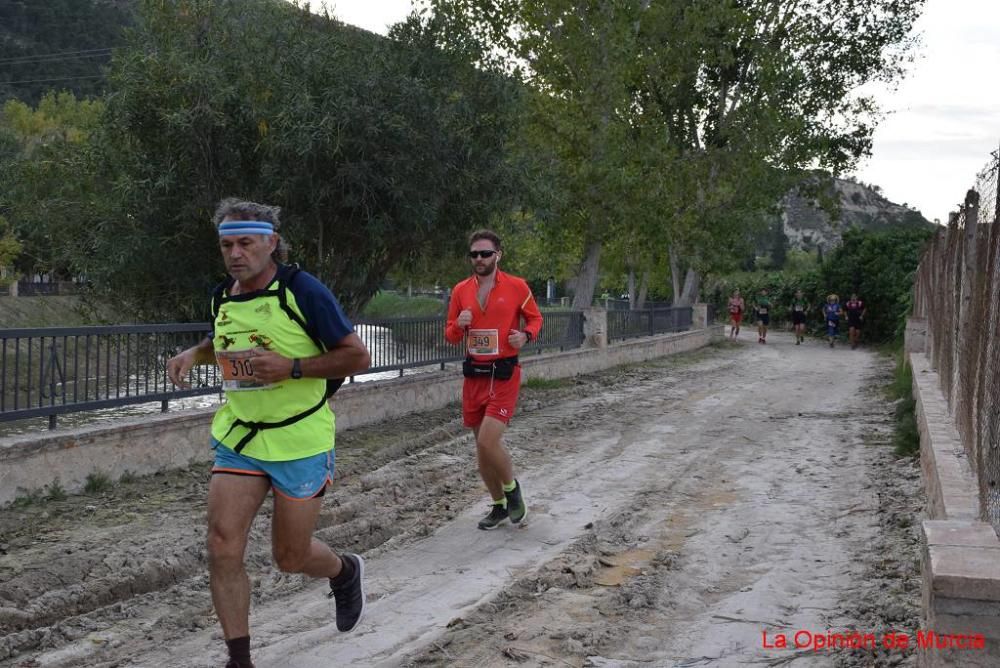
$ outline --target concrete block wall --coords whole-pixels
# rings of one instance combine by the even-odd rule
[[[991,525],[981,521],[977,484],[935,373],[926,355],[910,339],[911,328],[907,326],[907,348],[913,373],[913,392],[917,405],[917,419],[921,442],[921,463],[930,519],[922,521],[922,630],[948,639],[953,646],[918,649],[918,665],[927,668],[1000,666],[1000,540]]]
[[[107,425],[0,439],[0,507],[34,490],[39,490],[57,481],[68,493],[83,490],[88,474],[99,473],[117,479],[127,472],[141,475],[186,466],[193,462],[209,462],[208,431],[214,408],[151,415]],[[330,400],[337,417],[337,431],[358,427],[418,412],[440,408],[461,399],[462,376],[456,364],[449,369],[372,382],[347,384]],[[722,335],[721,327],[642,338],[607,346],[528,356],[523,359],[523,378],[555,379],[568,377],[701,348]]]

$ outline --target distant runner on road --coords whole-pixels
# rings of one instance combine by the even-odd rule
[[[766,345],[766,339],[770,318],[771,301],[766,288],[761,288],[759,294],[755,299],[754,305],[758,327],[758,342]]]
[[[842,313],[839,298],[836,294],[830,294],[827,299],[827,303],[824,305],[823,310],[826,325],[828,341],[831,348],[835,347],[835,341],[839,333],[839,323]]]
[[[280,571],[328,579],[336,606],[336,626],[341,632],[355,629],[365,610],[364,563],[359,555],[335,552],[312,536],[325,492],[334,472],[334,418],[327,395],[339,385],[326,379],[341,379],[367,369],[371,356],[331,292],[313,276],[280,262],[285,248],[279,233],[279,208],[227,198],[221,202],[214,218],[223,260],[231,278],[217,288],[213,302],[213,335],[167,361],[168,376],[178,387],[188,387],[187,375],[195,364],[219,363],[227,402],[215,414],[211,428],[211,444],[216,456],[208,492],[208,564],[212,599],[230,656],[225,668],[253,668],[250,651],[249,613],[251,588],[243,560],[252,523],[269,492],[273,492],[272,555]]]
[[[728,307],[731,323],[730,338],[734,339],[738,337],[741,323],[746,306],[745,301],[741,295],[739,289],[735,289],[732,294],[728,302]]]
[[[522,376],[517,353],[521,348],[539,335],[542,325],[542,316],[527,283],[522,279],[500,271],[498,265],[502,256],[501,239],[493,231],[481,230],[471,234],[468,254],[474,275],[453,287],[444,336],[452,344],[465,343],[466,359],[463,365],[463,417],[465,426],[472,429],[475,435],[479,473],[491,496],[490,512],[478,524],[479,529],[492,530],[509,521],[517,526],[526,518],[527,510],[520,484],[515,478],[510,454],[502,444],[502,437],[515,411]]]
[[[866,308],[862,300],[859,299],[857,293],[852,293],[851,298],[845,305],[845,310],[847,315],[849,331],[849,338],[852,349],[856,349],[859,344],[859,342],[863,320],[866,314]]]
[[[808,306],[801,289],[795,291],[795,296],[792,302],[791,311],[793,326],[796,338],[796,345],[800,345],[804,341],[805,325],[805,316]]]

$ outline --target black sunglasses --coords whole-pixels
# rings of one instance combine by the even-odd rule
[[[487,258],[491,257],[499,251],[493,250],[473,250],[468,253],[468,258],[474,259],[478,257],[483,258]]]

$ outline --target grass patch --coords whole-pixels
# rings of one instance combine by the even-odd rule
[[[571,379],[552,379],[530,378],[522,384],[523,388],[534,390],[547,390],[558,389],[572,385]]]
[[[895,452],[902,456],[916,456],[920,449],[920,437],[915,414],[916,403],[912,393],[913,380],[912,369],[908,363],[902,351],[896,351],[896,367],[892,381],[888,387],[887,392],[890,398],[897,402],[895,412],[896,422],[893,440]]]
[[[425,317],[445,315],[445,305],[443,300],[429,297],[409,297],[395,292],[380,292],[365,306],[362,316],[373,319],[399,317]]]
[[[36,505],[44,500],[44,490],[40,489],[35,489],[28,492],[24,495],[18,497],[12,502],[12,506],[16,508],[22,508],[34,505]]]
[[[127,469],[119,479],[119,483],[123,485],[129,485],[135,483],[139,480],[139,476],[135,473]]]
[[[107,474],[100,472],[94,472],[87,475],[84,488],[84,492],[88,494],[98,494],[108,490],[113,486],[110,478]]]
[[[58,479],[54,481],[47,487],[46,500],[51,501],[65,501],[68,495]]]

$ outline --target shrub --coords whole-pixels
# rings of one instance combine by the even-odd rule
[[[98,494],[111,488],[111,481],[107,474],[100,472],[93,472],[87,476],[85,483],[84,491],[88,494]]]

